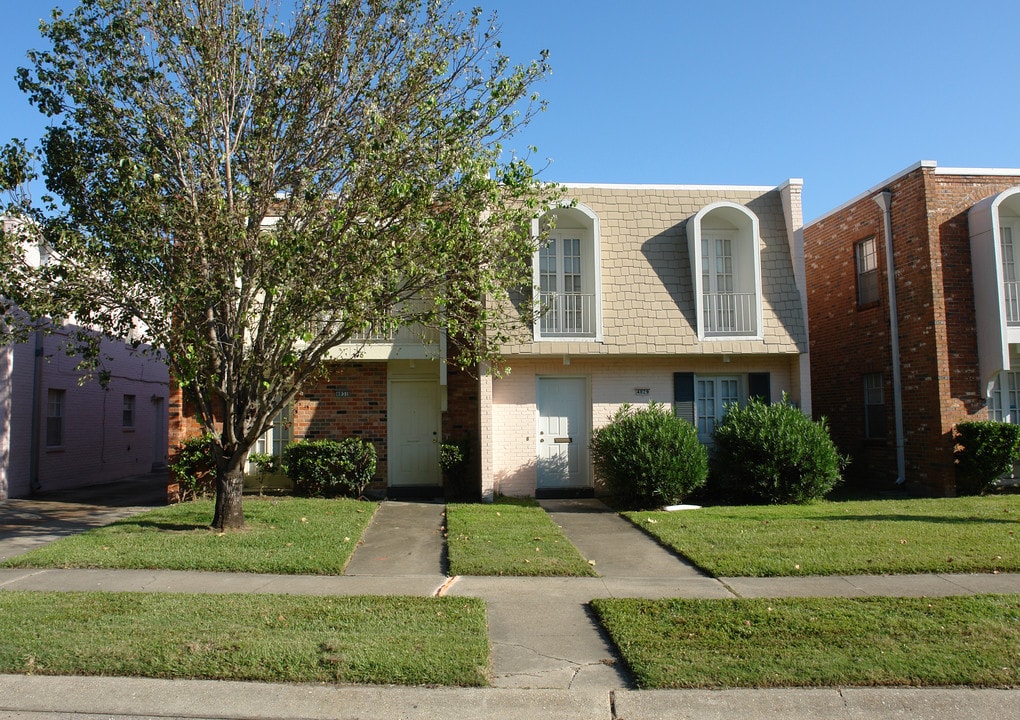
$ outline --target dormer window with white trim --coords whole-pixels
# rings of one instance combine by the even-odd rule
[[[599,341],[602,337],[599,223],[597,216],[584,205],[552,209],[547,216],[553,216],[555,227],[550,231],[546,243],[537,251],[534,263],[535,302],[540,314],[534,328],[535,340],[584,339]]]
[[[737,338],[760,339],[762,335],[762,320],[759,225],[757,217],[745,207],[731,202],[716,202],[702,209],[689,223],[688,241],[696,292],[698,333],[699,339],[728,339]]]

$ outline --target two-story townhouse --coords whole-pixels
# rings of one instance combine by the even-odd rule
[[[464,371],[447,362],[447,338],[405,329],[388,338],[363,338],[336,351],[338,362],[326,380],[305,387],[288,416],[281,418],[256,449],[279,452],[290,439],[357,436],[375,443],[379,459],[376,485],[392,496],[434,496],[443,492],[437,453],[441,442],[469,441],[474,495],[554,496],[591,494],[596,490],[587,446],[593,429],[605,423],[623,403],[661,402],[696,424],[705,443],[728,403],[743,402],[751,395],[777,401],[784,393],[811,412],[803,263],[799,242],[801,181],[791,180],[778,187],[571,185],[565,191],[570,201],[548,211],[556,219],[547,244],[537,251],[533,261],[535,304],[543,310],[532,326],[522,325],[515,341],[503,348],[506,372]],[[197,431],[178,390],[171,402],[171,445]]]
[[[503,348],[511,372],[499,377],[481,376],[482,494],[554,496],[591,494],[595,489],[588,446],[592,430],[606,423],[623,404],[663,403],[696,425],[702,442],[708,442],[728,403],[744,403],[750,395],[778,401],[784,393],[809,413],[811,409],[803,264],[797,233],[801,224],[801,180],[791,180],[778,187],[659,185],[568,185],[570,205],[550,210],[555,220],[548,244],[538,251],[534,263],[534,288],[544,313],[521,341]]]
[[[847,477],[864,486],[890,487],[897,482],[937,495],[955,494],[954,425],[963,420],[991,418],[1019,423],[1020,391],[1020,302],[1015,265],[1014,238],[1020,238],[1020,169],[945,168],[924,160],[887,179],[808,224],[803,230],[807,277],[814,411],[829,417],[834,441],[852,458]]]

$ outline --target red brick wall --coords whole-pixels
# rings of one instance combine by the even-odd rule
[[[480,419],[479,410],[479,383],[476,370],[470,371],[450,365],[447,372],[447,410],[442,417],[442,433],[444,442],[458,443],[467,438],[470,450],[468,482],[474,487],[481,487]]]
[[[1020,178],[938,175],[933,168],[919,168],[891,182],[891,215],[899,326],[906,468],[908,482],[935,494],[952,494],[955,490],[952,426],[965,418],[986,418],[985,398],[979,382],[967,211],[982,198],[1018,184]],[[828,415],[834,440],[854,458],[848,474],[862,484],[884,484],[896,477],[891,354],[884,240],[881,209],[869,197],[804,228],[812,370],[812,392],[815,415]],[[853,243],[874,235],[878,249],[881,299],[876,307],[857,308]],[[883,372],[888,430],[885,441],[864,439],[863,374]]]
[[[307,386],[295,399],[293,435],[295,439],[330,439],[337,440],[354,436],[373,443],[377,453],[376,483],[384,483],[387,476],[387,368],[385,362],[356,362],[333,368],[327,379]]]
[[[388,476],[387,437],[387,362],[354,362],[333,367],[326,378],[306,386],[294,402],[293,435],[294,439],[341,439],[352,436],[374,443],[378,459],[374,487],[384,487]],[[480,481],[478,379],[470,373],[452,366],[448,370],[448,411],[442,415],[442,430],[444,439],[456,442],[467,436],[471,440],[473,481]],[[185,402],[177,383],[171,383],[169,406],[169,428],[171,455],[180,442],[201,432],[190,404]],[[171,483],[169,494],[174,497],[177,488]]]

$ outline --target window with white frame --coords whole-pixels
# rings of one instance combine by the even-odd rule
[[[256,442],[254,449],[254,453],[270,455],[278,461],[282,459],[284,449],[293,441],[293,407],[287,407],[275,416],[271,426]],[[254,471],[254,467],[250,467],[248,471]]]
[[[989,416],[991,420],[1020,424],[1020,376],[1020,371],[1002,371],[998,376],[993,384],[988,397]]]
[[[599,223],[593,212],[580,204],[573,207],[552,209],[549,214],[556,227],[550,231],[546,243],[536,252],[534,282],[536,290],[535,300],[539,313],[535,326],[535,339],[601,339],[601,323]]]
[[[857,284],[857,298],[859,306],[871,305],[879,301],[879,283],[877,263],[877,252],[875,238],[869,238],[855,244],[854,248],[855,256]]]
[[[688,224],[688,243],[696,292],[699,339],[740,337],[758,338],[762,331],[762,286],[760,262],[760,235],[758,217],[745,206],[722,200],[704,208],[696,214]]]
[[[1020,282],[1018,282],[1016,267],[1016,251],[1014,238],[1017,234],[1020,222],[1017,218],[1000,217],[1000,245],[1002,268],[1003,293],[1006,307],[1007,324],[1012,325],[1020,324]]]
[[[61,389],[49,389],[47,393],[46,420],[46,446],[51,447],[63,446],[63,436],[66,392]]]
[[[699,438],[704,443],[711,442],[715,428],[722,419],[729,405],[740,404],[746,396],[742,391],[741,381],[738,376],[699,376],[695,377],[695,405],[696,421]]]
[[[584,293],[585,285],[582,268],[582,239],[575,234],[561,231],[551,234],[547,245],[541,249],[539,256],[540,288],[543,306],[541,322],[543,335],[583,335],[591,329],[594,312],[594,293]]]

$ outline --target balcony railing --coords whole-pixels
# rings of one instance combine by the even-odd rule
[[[1006,320],[1008,326],[1020,326],[1020,282],[1012,281],[1003,282],[1004,289]]]
[[[565,293],[542,292],[540,296],[542,314],[540,320],[540,329],[542,337],[596,337],[596,306],[594,294]]]
[[[723,293],[703,293],[703,316],[706,336],[744,336],[757,334],[757,318],[756,297],[754,293],[742,293],[727,292]]]

